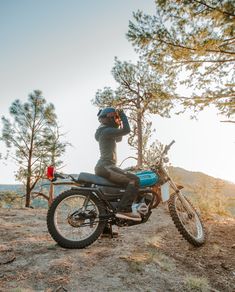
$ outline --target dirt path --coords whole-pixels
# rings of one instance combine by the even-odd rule
[[[102,291],[160,291],[235,291],[235,220],[231,218],[205,222],[209,233],[207,244],[200,248],[194,248],[181,238],[174,226],[165,207],[155,210],[150,221],[143,225],[120,229],[118,239],[100,239],[88,248],[81,250],[68,250],[58,247],[47,233],[46,222],[46,210],[36,210],[30,209],[12,210],[0,209],[0,291],[24,292],[35,291],[55,292],[64,291]]]

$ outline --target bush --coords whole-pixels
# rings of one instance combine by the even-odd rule
[[[214,214],[216,214],[222,216],[231,216],[231,198],[224,195],[215,194],[211,193],[205,195],[202,193],[198,193],[191,196],[192,201],[197,208],[199,208],[200,211],[204,216],[209,217]]]
[[[190,275],[186,277],[185,282],[186,290],[191,292],[192,291],[205,292],[209,292],[211,290],[207,279],[206,278],[191,276],[193,275]]]
[[[0,194],[0,206],[1,208],[18,207],[22,207],[24,203],[24,201],[21,195],[20,196],[17,192],[11,191],[1,191]]]

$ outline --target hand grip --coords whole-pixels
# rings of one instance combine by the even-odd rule
[[[169,149],[175,142],[175,140],[174,140],[167,146],[168,148]]]
[[[165,154],[169,151],[170,147],[175,143],[175,140],[173,140],[170,144],[165,146],[165,148],[163,152]]]

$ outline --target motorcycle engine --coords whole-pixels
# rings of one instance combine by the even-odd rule
[[[152,200],[152,194],[150,193],[145,193],[147,194],[142,194],[140,199],[132,204],[132,210],[133,212],[137,212],[143,215],[146,215],[149,211],[149,207]]]
[[[132,210],[133,212],[137,212],[141,214],[145,215],[147,214],[149,209],[146,203],[136,203],[132,204]]]

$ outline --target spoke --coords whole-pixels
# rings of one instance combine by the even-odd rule
[[[62,201],[60,203],[57,208],[56,213],[54,218],[57,231],[65,238],[69,240],[76,241],[84,240],[90,236],[96,229],[100,220],[94,220],[92,226],[89,221],[93,219],[81,219],[85,216],[79,218],[79,213],[85,201],[86,197],[78,194],[68,197]],[[89,199],[86,209],[82,213],[86,215],[92,212],[98,216],[99,216],[99,212],[97,207],[93,201]]]
[[[181,222],[185,227],[188,232],[195,238],[196,238],[200,237],[202,233],[202,229],[200,221],[197,215],[193,209],[192,210],[192,218],[190,218],[190,213],[189,215],[186,209],[178,198],[176,198],[176,210],[178,214],[179,218]]]

